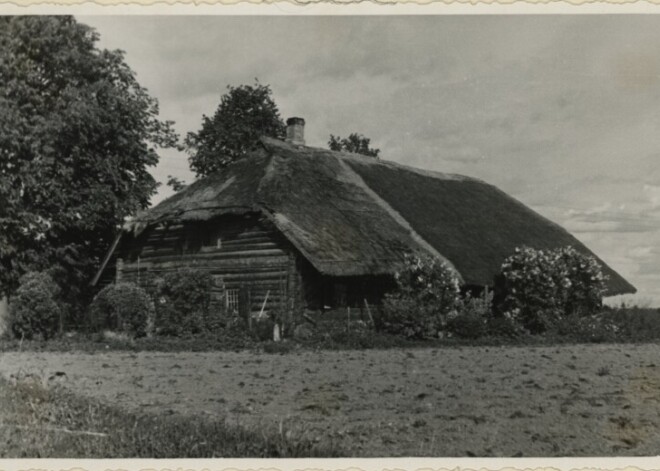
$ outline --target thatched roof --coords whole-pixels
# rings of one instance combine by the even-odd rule
[[[424,171],[368,157],[288,144],[274,139],[263,138],[261,148],[248,157],[238,161],[220,172],[195,182],[141,216],[127,230],[137,230],[162,221],[192,221],[207,220],[224,214],[263,213],[320,273],[339,276],[393,273],[400,265],[404,253],[411,251],[429,252],[449,262],[467,284],[489,285],[504,259],[522,245],[544,249],[571,245],[583,252],[593,255],[586,247],[561,227],[544,218],[496,188],[479,180],[456,175]],[[609,294],[635,292],[634,287],[601,261],[605,272],[609,277]]]

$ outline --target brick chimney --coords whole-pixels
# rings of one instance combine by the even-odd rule
[[[305,145],[304,134],[305,119],[297,117],[292,117],[286,120],[287,125],[285,142],[290,143],[296,145]]]

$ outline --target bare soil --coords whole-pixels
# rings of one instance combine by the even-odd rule
[[[352,456],[553,456],[656,455],[660,446],[660,345],[583,345],[548,347],[469,347],[430,349],[300,352],[278,355],[249,352],[163,353],[146,352],[66,353],[0,352],[0,374],[7,376],[39,375],[45,382],[58,382],[80,393],[128,408],[140,408],[156,412],[210,415],[243,425],[271,427],[283,422],[286,428],[304,428],[308,437],[320,441],[334,441]]]

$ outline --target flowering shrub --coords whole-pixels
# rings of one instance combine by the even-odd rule
[[[606,278],[599,263],[592,257],[584,255],[569,246],[558,250],[559,259],[563,277],[569,281],[562,293],[565,313],[569,315],[591,315],[602,307],[602,299],[606,290],[605,284]]]
[[[11,301],[9,317],[9,324],[12,332],[17,338],[31,339],[36,335],[41,335],[45,341],[56,334],[62,310],[57,300],[60,291],[58,286],[48,274],[43,272],[29,272],[22,276],[19,282],[19,287]]]
[[[532,333],[542,333],[566,315],[591,315],[600,306],[605,289],[605,278],[598,263],[591,257],[582,254],[571,247],[567,247],[553,250],[537,250],[525,247],[516,249],[515,253],[504,261],[501,270],[501,288],[503,296],[499,310],[513,318]]]
[[[179,336],[184,335],[197,334],[214,330],[218,327],[215,322],[220,316],[213,316],[211,310],[211,291],[213,287],[213,279],[208,272],[201,270],[188,268],[169,273],[159,280],[157,285],[153,290],[155,298],[156,313],[155,320],[156,334]]]
[[[459,300],[459,282],[455,271],[442,261],[431,258],[423,258],[413,255],[408,255],[405,260],[404,268],[395,274],[397,289],[392,293],[387,294],[384,300],[382,316],[380,320],[380,326],[384,331],[405,336],[409,338],[428,338],[437,337],[439,332],[444,328],[450,313],[457,308]]]
[[[148,330],[148,325],[153,318],[154,308],[152,301],[145,290],[133,283],[122,282],[106,286],[95,297],[90,307],[90,311],[96,330],[107,329],[128,333],[135,337],[140,337],[146,335]]]

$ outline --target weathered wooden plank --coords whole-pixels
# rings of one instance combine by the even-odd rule
[[[146,258],[152,257],[169,256],[176,256],[180,254],[176,251],[174,247],[161,247],[157,249],[147,248],[143,249],[140,254],[141,259]]]
[[[214,276],[223,276],[227,280],[235,281],[237,282],[241,281],[258,280],[273,280],[286,279],[286,271],[282,270],[261,272],[256,272],[248,270],[237,273],[214,273]]]
[[[242,287],[249,289],[253,292],[265,292],[269,290],[274,291],[272,290],[284,291],[285,288],[276,283],[265,284],[267,283],[259,284],[253,283],[255,284],[246,285],[243,283],[237,283],[225,282],[224,285],[226,289],[238,289]]]
[[[160,262],[192,260],[221,259],[229,259],[234,258],[238,259],[253,258],[270,258],[281,257],[286,259],[286,253],[281,249],[269,249],[265,250],[251,250],[231,252],[221,252],[184,254],[176,256],[143,257],[144,261]]]
[[[285,256],[273,257],[258,257],[239,259],[195,260],[187,259],[180,257],[161,257],[157,260],[152,258],[141,259],[139,267],[141,270],[164,269],[175,269],[186,268],[207,269],[213,273],[225,271],[240,271],[249,268],[277,269],[286,267],[287,258]],[[137,262],[125,263],[124,268],[127,270],[137,270],[138,266]]]
[[[273,232],[260,230],[255,230],[253,231],[246,231],[238,233],[238,238],[242,238],[259,237],[267,236]]]
[[[222,241],[223,245],[231,246],[235,245],[239,245],[257,243],[274,242],[274,238],[269,236],[257,237],[242,238],[238,238],[226,237],[223,233],[222,237]]]
[[[216,266],[220,267],[241,266],[270,266],[277,265],[286,266],[286,261],[287,257],[283,255],[278,255],[243,257],[201,257],[196,255],[174,256],[145,257],[140,259],[140,265],[147,267],[150,265],[171,264],[171,266],[185,267],[189,266],[202,267],[206,266],[211,267]],[[137,265],[137,260],[129,263]]]
[[[212,265],[208,267],[208,268],[212,274],[223,274],[225,273],[229,275],[233,274],[252,273],[284,272],[286,267],[284,264],[276,265],[271,264],[261,265],[237,265],[223,264],[222,266]]]
[[[248,251],[256,251],[277,249],[281,250],[275,242],[269,242],[250,244],[236,244],[230,245],[224,242],[223,241],[221,249],[215,246],[204,246],[200,248],[200,253],[230,253]]]
[[[184,239],[184,234],[179,235],[157,236],[152,236],[147,238],[145,242],[145,246],[150,245],[164,245],[162,244],[174,245],[175,243]]]
[[[149,234],[144,241],[146,243],[173,242],[181,239],[185,237],[185,234],[182,230],[181,232],[173,233],[170,232],[156,233]]]

